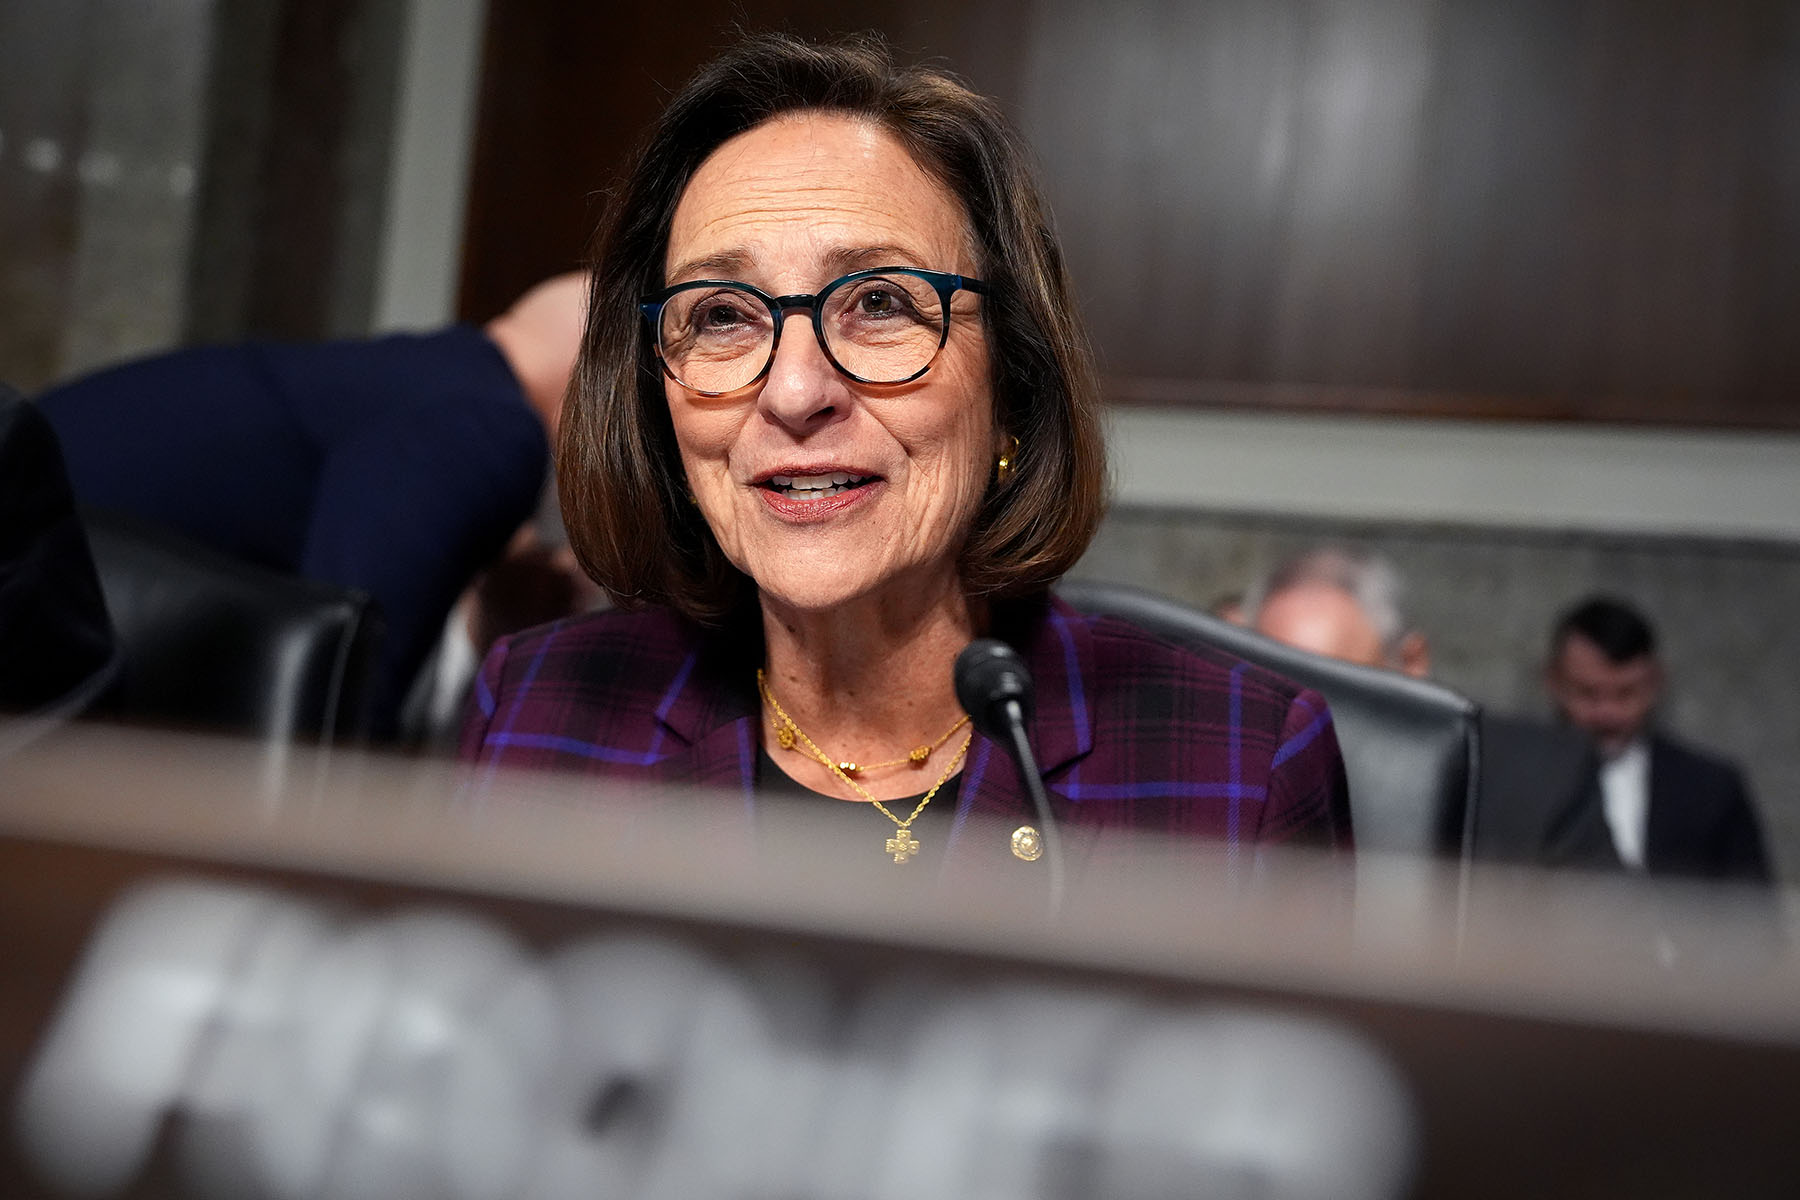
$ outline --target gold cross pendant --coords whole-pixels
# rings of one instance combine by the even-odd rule
[[[920,843],[912,837],[909,830],[904,827],[899,827],[892,836],[886,840],[885,847],[886,851],[891,854],[896,864],[904,864],[920,847]]]

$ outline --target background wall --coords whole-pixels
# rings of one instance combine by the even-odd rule
[[[849,9],[812,0],[690,0],[679,20],[562,0],[511,0],[490,10],[463,293],[465,313],[481,317],[563,262],[591,229],[602,198],[663,98],[740,28],[787,28],[813,36],[873,26],[909,56],[937,57],[1009,108],[1036,149],[1114,401],[1774,427],[1800,426],[1800,272],[1800,7],[1787,0],[1237,0],[936,0]]]
[[[175,342],[182,336],[204,140],[204,95],[212,59],[211,4],[201,0],[10,0],[0,6],[0,376],[27,392],[61,374],[110,361],[120,354]]]
[[[456,297],[473,140],[477,83],[480,76],[481,35],[487,7],[484,0],[410,0],[396,106],[388,197],[374,303],[374,328],[381,330],[429,328],[456,316]]]
[[[1794,423],[1800,351],[1785,331],[1800,323],[1800,278],[1780,265],[1800,261],[1800,8],[1784,0],[1209,0],[1205,2],[1018,0],[1025,34],[1009,54],[1021,73],[1012,98],[1041,155],[1117,398],[1431,413],[1775,425]]]
[[[450,106],[407,128],[403,180],[433,182],[448,196],[451,233],[435,240],[395,236],[414,230],[387,205],[395,149],[408,18],[419,9],[422,46],[450,64],[430,14],[451,8],[417,0],[9,0],[0,6],[0,376],[28,393],[63,377],[169,345],[257,336],[311,338],[367,332],[377,309],[378,273],[401,279],[412,262],[436,260],[445,280],[454,275],[468,132]],[[454,311],[447,282],[423,304],[406,311],[440,322]],[[457,148],[447,180],[415,166],[443,144]],[[467,104],[473,92],[474,55],[463,54],[463,76],[446,87]],[[436,100],[428,70],[416,90],[422,108]],[[380,251],[391,240],[413,256],[390,264]]]

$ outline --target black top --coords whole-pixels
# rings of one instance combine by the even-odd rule
[[[897,826],[867,802],[835,798],[810,790],[782,771],[765,748],[758,753],[756,785],[758,796],[817,802],[822,819],[848,830],[851,837],[866,837],[871,856],[884,853],[891,862],[892,855],[883,849],[888,838],[895,835]],[[922,812],[908,826],[919,847],[902,866],[932,865],[941,864],[953,827],[962,776],[960,772],[945,782]],[[914,770],[927,781],[925,788],[905,799],[883,800],[883,806],[903,821],[910,815],[937,776],[930,762]]]
[[[38,408],[0,383],[0,714],[71,715],[95,695],[116,668],[113,632],[84,529],[77,516],[57,439]]]

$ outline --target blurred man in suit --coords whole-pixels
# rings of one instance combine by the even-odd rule
[[[1483,711],[1480,730],[1482,748],[1474,840],[1474,855],[1484,859],[1548,865],[1605,867],[1616,864],[1603,830],[1590,821],[1599,798],[1598,760],[1587,740],[1574,731]],[[1425,633],[1415,628],[1405,612],[1405,585],[1399,572],[1385,556],[1362,548],[1324,545],[1279,563],[1250,597],[1249,623],[1264,636],[1325,656],[1426,678],[1430,670],[1430,647]]]
[[[1665,684],[1654,633],[1647,620],[1628,603],[1597,595],[1571,607],[1555,626],[1544,681],[1563,720],[1590,736],[1602,758],[1600,802],[1582,819],[1606,832],[1612,853],[1629,869],[1655,874],[1761,882],[1769,879],[1769,868],[1754,808],[1739,770],[1731,764],[1682,745],[1653,729],[1653,717]]]

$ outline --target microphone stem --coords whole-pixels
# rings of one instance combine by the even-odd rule
[[[1053,918],[1060,914],[1064,893],[1064,867],[1057,824],[1053,818],[1026,730],[1023,709],[1017,699],[1008,699],[1001,704],[1004,722],[1012,744],[1011,748],[1023,782],[1035,809],[1049,870],[1049,915]]]

